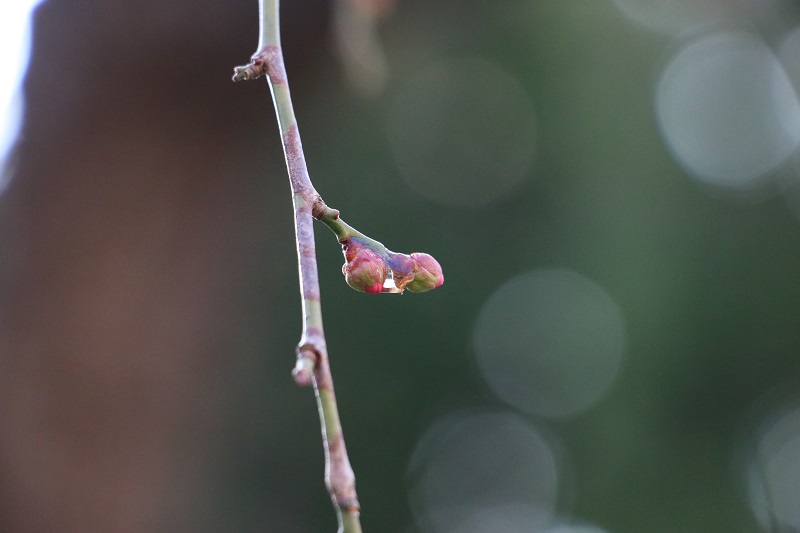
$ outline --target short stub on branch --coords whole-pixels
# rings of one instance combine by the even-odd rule
[[[279,46],[275,45],[268,45],[254,54],[251,58],[250,62],[246,65],[234,67],[234,74],[232,78],[233,82],[255,79],[265,75],[269,77],[271,83],[276,84],[286,85],[286,73],[281,50]]]
[[[246,65],[234,67],[234,74],[232,78],[234,82],[259,78],[266,73],[266,69],[264,65],[264,62],[255,57]]]
[[[318,357],[314,351],[306,346],[302,347],[298,347],[296,364],[292,372],[292,375],[296,383],[301,386],[309,386],[313,384],[313,379]]]

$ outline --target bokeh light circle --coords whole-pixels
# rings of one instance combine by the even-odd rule
[[[614,4],[627,18],[640,25],[649,29],[666,33],[679,33],[693,30],[703,26],[722,23],[731,19],[737,11],[730,4],[713,0],[614,0]]]
[[[583,524],[560,524],[547,529],[544,533],[608,533],[603,529],[593,525]]]
[[[489,387],[500,399],[525,412],[555,417],[569,415],[589,407],[604,395],[618,373],[625,346],[625,326],[620,308],[606,291],[580,274],[564,270],[542,270],[528,273],[504,284],[484,303],[474,328],[473,343],[478,366]]]
[[[800,27],[797,27],[786,34],[782,40],[778,48],[778,56],[787,73],[792,81],[795,87],[800,87]]]
[[[422,526],[422,531],[426,533],[535,533],[544,531],[542,527],[545,520],[549,519],[549,515],[534,506],[522,504],[498,504],[476,507],[451,508],[427,517]]]
[[[671,60],[662,73],[656,92],[656,112],[664,139],[676,158],[688,173],[707,183],[731,188],[748,189],[760,183],[763,177],[784,162],[800,142],[800,105],[787,75],[777,58],[762,41],[747,33],[723,33],[710,36],[686,46]]]
[[[397,96],[390,110],[388,121],[389,140],[397,166],[405,182],[416,192],[433,201],[450,206],[477,207],[492,203],[507,194],[523,181],[531,167],[534,155],[536,122],[532,104],[521,86],[497,65],[481,60],[453,60],[428,66],[411,79]]]
[[[546,527],[552,519],[557,496],[558,478],[556,458],[549,443],[537,429],[512,413],[469,412],[451,413],[435,422],[420,439],[409,464],[410,489],[409,498],[417,523],[422,531],[434,533],[457,533],[526,532]]]
[[[757,458],[751,466],[749,473],[749,483],[750,505],[757,517],[766,530],[800,530],[800,407],[782,416],[764,430],[759,442]],[[776,520],[780,524],[772,524]]]

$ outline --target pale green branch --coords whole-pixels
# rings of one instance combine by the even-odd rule
[[[263,75],[267,76],[279,125],[292,193],[293,202],[303,321],[301,338],[297,348],[297,361],[293,374],[297,383],[303,385],[313,385],[318,404],[325,457],[325,482],[337,513],[340,533],[361,533],[359,505],[355,488],[355,477],[347,454],[338,412],[322,322],[318,274],[315,249],[312,212],[324,204],[309,178],[288,84],[280,41],[278,0],[259,0],[260,28],[259,45],[249,64],[234,69],[234,81],[258,78]]]

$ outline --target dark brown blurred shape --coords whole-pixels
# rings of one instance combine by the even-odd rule
[[[253,176],[242,172],[241,160],[250,155],[245,138],[269,116],[268,100],[256,116],[241,116],[253,102],[253,91],[230,83],[231,67],[248,57],[257,40],[256,3],[125,1],[50,0],[40,6],[35,16],[33,56],[26,84],[27,113],[13,183],[0,201],[3,212],[0,326],[0,530],[13,532],[164,531],[201,531],[202,508],[210,496],[205,481],[225,405],[225,377],[230,364],[226,346],[244,312],[236,303],[248,289],[243,277],[251,268],[241,242],[254,213]],[[283,179],[275,184],[288,200]]]

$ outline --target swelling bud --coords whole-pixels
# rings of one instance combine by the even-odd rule
[[[348,239],[343,245],[346,262],[342,268],[347,284],[357,291],[369,293],[382,293],[388,273],[388,268],[381,257],[361,243]]]
[[[405,288],[412,292],[424,292],[438,287],[443,284],[444,280],[442,269],[440,265],[431,255],[424,253],[413,253],[409,256],[414,262],[414,274],[413,279],[406,284]]]

